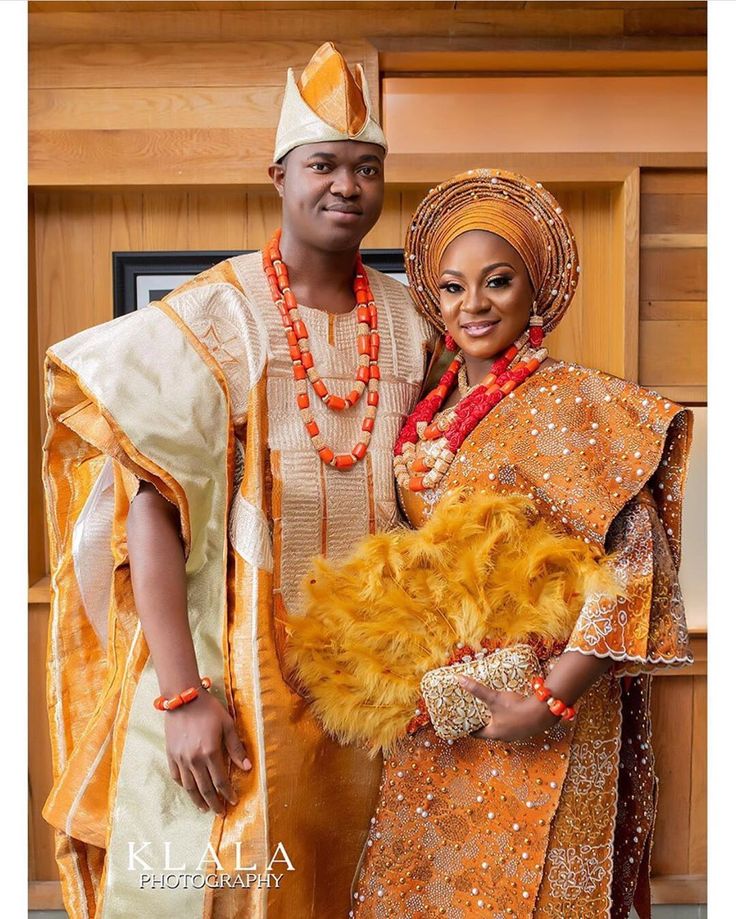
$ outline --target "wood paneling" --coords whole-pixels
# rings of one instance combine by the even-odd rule
[[[689,857],[689,842],[693,716],[693,681],[689,676],[681,678],[653,682],[652,706],[654,759],[660,782],[658,804],[659,820],[655,832],[655,844],[652,857],[652,872],[653,876],[688,875]],[[666,830],[661,818],[666,813]]]
[[[707,11],[703,8],[693,8],[691,4],[682,3],[678,8],[670,8],[667,12],[667,31],[669,35],[704,35],[707,27]],[[651,35],[662,31],[662,10],[650,7],[642,9],[627,9],[624,13],[624,30],[627,35]]]
[[[639,261],[640,239],[640,169],[635,169],[629,174],[621,187],[616,190],[613,202],[613,217],[616,227],[615,242],[611,250],[613,273],[611,283],[614,293],[613,312],[618,321],[611,331],[618,345],[620,356],[619,360],[620,376],[635,381],[638,377],[639,331]]]
[[[675,168],[654,170],[643,170],[641,178],[641,196],[662,194],[671,195],[707,194],[707,176],[704,170],[705,162],[700,169]]]
[[[271,185],[266,171],[273,153],[273,130],[253,129],[130,130],[117,135],[112,131],[79,132],[72,131],[45,131],[31,154],[28,177],[32,186],[63,186],[184,185],[188,186]],[[509,170],[532,176],[541,181],[570,184],[623,182],[633,169],[639,167],[666,167],[682,162],[703,169],[706,157],[702,154],[600,154],[503,152],[489,150],[472,154],[388,154],[385,165],[386,183],[403,186],[414,184],[424,189],[468,168],[498,163]]]
[[[706,233],[707,215],[707,198],[705,192],[698,194],[679,193],[661,194],[648,192],[643,195],[641,234],[659,233],[663,234]]]
[[[640,303],[640,320],[707,320],[707,302],[690,300],[667,300],[661,301],[647,300]]]
[[[32,185],[124,185],[205,184],[268,183],[267,170],[272,160],[275,129],[201,129],[102,131],[30,131],[31,152],[28,168]]]
[[[655,843],[652,858],[652,877],[702,877],[706,871],[705,852],[706,736],[706,714],[704,710],[707,677],[686,675],[686,670],[680,678],[654,681],[652,695],[654,763],[660,782],[658,808],[659,817],[655,831]]]
[[[706,401],[707,279],[707,204],[705,171],[698,173],[686,170],[643,170],[641,189],[640,329],[639,380],[677,399],[679,395],[697,396],[696,401]],[[687,391],[687,387],[697,387],[695,393]]]
[[[30,880],[28,886],[28,911],[56,910],[64,910],[64,905],[61,890],[61,884],[57,881],[34,881]],[[56,868],[53,873],[56,874]]]
[[[119,3],[75,6],[62,3],[32,8],[30,22],[29,174],[32,185],[266,183],[285,67],[302,68],[318,43],[328,34],[351,60],[364,62],[375,103],[380,109],[379,71],[468,72],[564,73],[635,74],[705,73],[704,4],[691,6],[686,20],[677,8],[660,7],[656,17],[647,19],[649,7],[640,5],[580,3],[576,6],[515,4],[509,5],[387,3],[376,7],[363,3],[312,4],[304,16],[294,4],[184,6],[149,3],[136,7]],[[643,137],[657,118],[634,125],[642,98],[615,122],[620,126],[633,125],[642,135],[640,149],[649,155],[663,146]],[[388,163],[390,181],[404,184],[412,180],[413,154],[432,149],[418,134],[405,169],[399,161]],[[677,130],[668,143],[677,147],[698,118],[679,117]],[[481,142],[475,153],[495,160],[500,154]],[[555,105],[572,115],[582,104],[586,83],[577,93],[578,108]],[[529,149],[529,137],[550,134],[544,130],[526,134],[518,149]],[[397,60],[406,55],[431,54],[431,58]],[[506,160],[515,147],[507,141],[503,152]],[[674,105],[687,99],[687,93],[677,92]],[[580,132],[565,130],[563,136],[573,139]],[[545,155],[555,147],[546,143]]]
[[[605,152],[622,150],[657,152],[704,152],[706,148],[706,76],[601,76],[597,77],[532,75],[524,77],[507,75],[490,77],[395,77],[382,79],[384,126],[393,153],[463,153],[467,158],[493,148],[499,153],[527,150],[531,152]]]
[[[143,3],[136,6],[124,3],[62,2],[29,4],[31,41],[53,43],[65,39],[93,42],[108,41],[256,40],[279,35],[322,41],[326,35],[338,42],[363,34],[409,36],[426,35],[489,38],[520,36],[604,36],[609,37],[666,36],[672,39],[685,36],[704,37],[706,30],[706,3],[689,1],[685,17],[681,4],[605,2],[547,3],[512,2],[488,4],[480,2],[446,2],[336,3],[302,5],[310,14],[298,15],[299,4],[271,3]]]
[[[668,384],[657,384],[656,388],[657,392],[663,396],[681,404],[689,406],[707,406],[707,388],[706,384]]]
[[[706,379],[707,325],[706,321],[675,321],[671,320],[649,321],[640,322],[639,378],[642,385],[658,389],[662,384],[683,385],[703,385]]]
[[[44,44],[31,46],[29,53],[29,87],[78,88],[202,86],[275,86],[283,89],[286,66],[303,69],[316,49],[312,41],[249,41],[243,44],[231,41],[219,42],[156,42],[81,44]],[[364,41],[341,42],[341,50],[350,63],[364,62],[374,98],[378,98],[377,59],[374,48]]]
[[[705,875],[707,870],[707,683],[705,676],[693,679],[693,712],[694,718],[692,738],[691,783],[691,791],[689,803],[690,811],[688,875]]]
[[[44,500],[41,475],[42,452],[41,447],[41,421],[37,407],[43,404],[42,381],[42,368],[39,363],[37,346],[38,334],[37,270],[35,236],[36,221],[33,194],[29,198],[28,228],[29,232],[28,251],[28,369],[29,377],[28,400],[28,577],[29,585],[42,577],[49,567],[46,550]]]
[[[598,367],[619,375],[624,374],[624,311],[622,291],[618,283],[623,276],[615,273],[616,259],[623,261],[623,227],[616,219],[613,203],[616,191],[606,188],[593,188],[576,191],[561,189],[551,186],[552,190],[567,213],[575,232],[582,269],[577,290],[564,322],[547,338],[547,346],[553,357],[576,361],[584,365]]]
[[[45,605],[29,605],[28,657],[28,710],[29,714],[28,755],[29,854],[30,859],[29,880],[46,880],[58,876],[54,855],[53,829],[41,818],[41,809],[52,786],[51,749],[47,725],[47,709],[45,696],[46,682],[46,654],[49,606]]]
[[[684,875],[682,876],[675,876],[653,877],[651,881],[652,903],[656,905],[669,904],[705,904],[707,900],[707,877],[703,875]]]
[[[458,35],[491,36],[541,34],[616,35],[623,33],[623,20],[619,10],[594,9],[587,3],[582,9],[538,10],[525,12],[518,9],[485,10],[468,8],[418,9],[416,4],[381,4],[381,15],[370,16],[370,32],[375,35],[448,34],[451,29]],[[293,11],[273,9],[223,9],[219,17],[203,17],[191,10],[176,10],[168,6],[155,11],[152,3],[146,16],[136,18],[149,20],[141,24],[158,36],[163,35],[166,27],[173,28],[175,40],[182,40],[178,29],[193,31],[191,22],[196,23],[203,38],[224,38],[228,35],[256,39],[281,33],[298,37],[329,36],[337,42],[368,31],[359,14],[369,12],[364,5],[334,4],[334,10],[314,5],[307,16],[295,15]],[[55,23],[47,23],[50,17],[68,16],[70,11],[47,12],[38,17],[31,8],[30,34],[33,41],[53,41]],[[142,40],[131,35],[134,25],[131,14],[122,11],[114,13],[114,20],[101,26],[119,42],[125,35],[129,41]],[[84,32],[94,42],[94,13],[93,4],[85,4],[76,10],[75,35]],[[88,15],[86,22],[79,22],[79,13]]]
[[[641,236],[641,249],[667,249],[706,248],[707,244],[707,234],[685,233],[652,233]]]
[[[701,74],[706,72],[707,52],[700,48],[701,40],[686,39],[681,48],[672,49],[670,41],[643,40],[638,49],[631,47],[633,39],[594,42],[587,36],[575,41],[568,38],[534,42],[510,39],[426,39],[417,40],[391,37],[374,39],[382,71],[388,76],[434,74],[450,74],[461,75],[482,73],[486,75],[521,74],[533,75],[542,72],[552,75],[571,74],[595,76],[606,74],[652,75]]]
[[[29,128],[36,131],[67,130],[72,124],[75,130],[155,130],[231,128],[268,129],[273,131],[283,92],[283,84],[241,87],[199,86],[194,87],[164,86],[74,88],[52,87],[29,90]]]
[[[160,184],[245,183],[268,184],[266,168],[270,165],[287,65],[302,70],[315,49],[313,41],[159,42],[80,44],[39,44],[32,47],[29,56],[29,176],[31,185]],[[343,42],[340,48],[351,63],[363,62],[373,98],[379,104],[378,56],[374,47],[362,39]]]
[[[533,177],[546,184],[565,185],[579,188],[581,184],[593,183],[613,185],[623,183],[635,168],[648,168],[667,169],[679,164],[702,170],[706,167],[706,156],[700,153],[685,154],[663,153],[559,153],[500,152],[490,149],[479,153],[418,153],[409,154],[389,153],[386,162],[386,179],[388,183],[403,185],[416,184],[425,188],[470,168],[495,165]]]

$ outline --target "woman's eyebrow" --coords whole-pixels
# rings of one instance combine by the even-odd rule
[[[482,273],[486,273],[498,267],[510,267],[513,271],[513,267],[510,263],[498,262],[486,266],[482,269]],[[442,274],[449,274],[456,277],[464,277],[462,272],[447,268],[443,270]]]

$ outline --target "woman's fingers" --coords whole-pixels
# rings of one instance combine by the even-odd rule
[[[489,721],[485,726],[471,734],[474,738],[492,740],[496,739],[493,722]]]
[[[461,687],[486,703],[491,709],[499,693],[482,683],[470,677],[463,675],[457,675],[456,678]]]

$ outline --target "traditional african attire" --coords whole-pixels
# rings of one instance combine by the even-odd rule
[[[384,346],[380,351],[381,398],[366,459],[343,471],[320,461],[295,404],[293,361],[258,252],[228,259],[138,311],[74,335],[48,349],[45,366],[48,431],[44,446],[44,473],[50,539],[52,600],[48,649],[48,701],[54,783],[42,814],[56,829],[56,855],[69,917],[295,917],[324,919],[342,914],[376,794],[380,768],[360,750],[341,748],[323,733],[304,701],[286,682],[281,665],[286,615],[301,611],[299,586],[312,555],[341,556],[363,535],[397,524],[391,452],[400,425],[419,395],[434,334],[400,283],[367,268]],[[132,593],[126,534],[127,511],[142,479],[150,482],[178,508],[186,557],[188,613],[200,673],[213,679],[212,693],[228,708],[254,767],[247,774],[227,761],[238,804],[227,805],[225,816],[199,812],[168,771],[164,731],[166,716],[152,707],[159,689]],[[343,390],[355,374],[356,314],[334,315],[301,306],[317,368],[328,385]],[[277,151],[321,138],[346,140],[351,134],[326,121],[320,136],[315,88],[308,73],[301,86],[311,103],[282,121]],[[341,56],[323,47],[310,72],[332,105],[342,92],[360,93]],[[313,397],[313,412],[327,439],[343,448],[354,443],[362,408],[337,414]],[[248,887],[204,887],[190,879],[210,872],[248,879],[251,864],[264,879]],[[271,875],[283,874],[278,890],[265,870],[277,852]],[[371,120],[367,137],[381,143],[380,128]],[[295,870],[289,871],[278,844],[282,844]],[[166,842],[171,845],[171,870],[166,870]],[[176,886],[150,880],[170,875]],[[298,119],[309,109],[306,128]]]
[[[420,703],[408,731],[384,757],[380,795],[354,889],[351,916],[358,918],[495,916],[626,919],[634,899],[640,916],[649,916],[648,870],[656,797],[649,710],[651,670],[692,661],[677,574],[680,549],[681,500],[690,440],[691,414],[653,392],[610,375],[566,362],[553,362],[521,382],[486,415],[459,446],[437,486],[400,490],[405,512],[414,527],[432,524],[434,533],[447,496],[463,494],[471,509],[475,499],[528,497],[538,515],[562,535],[576,537],[607,560],[618,580],[621,595],[590,592],[567,634],[563,649],[613,660],[613,666],[577,701],[578,717],[570,724],[561,722],[543,736],[518,743],[461,738],[450,745],[438,737]],[[431,191],[414,216],[407,235],[407,265],[414,298],[438,328],[442,328],[437,280],[442,250],[466,229],[484,229],[500,235],[516,248],[527,266],[545,332],[558,323],[576,291],[578,266],[574,237],[560,206],[540,184],[502,170],[479,170],[456,177]],[[360,577],[351,567],[323,568],[348,596],[368,596],[378,575]],[[473,566],[460,547],[452,558],[470,600],[462,601],[464,617],[473,616]],[[542,627],[533,638],[538,658],[553,668],[561,650]],[[441,575],[441,563],[428,550],[421,556],[425,583]],[[458,627],[459,644],[480,648],[465,638],[476,622]],[[431,467],[435,440],[418,443]],[[368,556],[373,541],[367,539],[359,549]],[[387,569],[399,566],[386,552]],[[447,663],[458,658],[447,647]]]

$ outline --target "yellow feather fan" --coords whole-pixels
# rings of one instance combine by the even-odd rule
[[[552,641],[567,641],[586,596],[594,592],[614,595],[621,592],[601,554],[581,540],[556,533],[536,512],[527,498],[454,494],[441,500],[429,521],[419,530],[399,529],[365,538],[347,560],[337,565],[318,558],[305,582],[307,597],[306,615],[289,619],[287,661],[313,702],[314,711],[326,730],[341,742],[367,744],[374,756],[381,748],[390,750],[416,712],[421,677],[429,670],[445,665],[456,646],[468,646],[479,651],[484,638],[510,645],[535,636]]]

